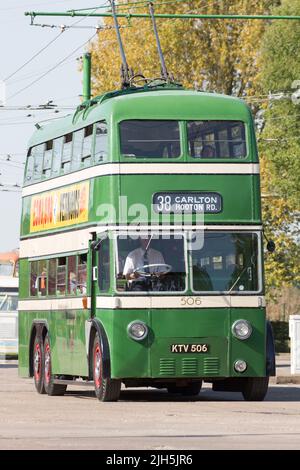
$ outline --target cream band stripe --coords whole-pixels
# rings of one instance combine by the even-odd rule
[[[110,164],[98,165],[76,172],[65,175],[42,182],[27,186],[23,188],[22,197],[25,197],[76,183],[93,178],[101,176],[118,175],[130,175],[139,174],[143,175],[152,174],[188,174],[192,175],[199,174],[219,174],[244,175],[259,174],[259,164],[253,163],[216,163],[212,164],[196,163],[183,164],[179,163],[157,163],[159,164],[147,163],[130,164],[126,163],[112,163]]]

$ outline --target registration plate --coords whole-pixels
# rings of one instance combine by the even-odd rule
[[[208,344],[171,344],[171,353],[207,353],[208,351]]]

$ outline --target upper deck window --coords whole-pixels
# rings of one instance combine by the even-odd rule
[[[86,127],[85,126],[84,131],[83,147],[82,154],[82,161],[84,166],[89,166],[91,163],[91,155],[92,145],[93,129],[93,125],[90,125]]]
[[[104,122],[99,122],[95,124],[95,133],[94,156],[94,164],[101,163],[107,160],[108,152],[108,140],[107,135],[108,133],[107,128],[107,124]]]
[[[72,170],[77,170],[79,169],[81,164],[82,150],[84,133],[84,129],[80,129],[80,130],[74,132],[73,135],[73,142],[72,159],[71,164]]]
[[[43,163],[44,150],[45,144],[41,144],[32,148],[31,155],[32,155],[34,159],[33,178],[36,182],[36,180],[40,180],[41,178]]]
[[[34,162],[34,156],[32,152],[32,148],[31,147],[28,151],[27,156],[26,170],[25,171],[24,185],[28,184],[32,179],[33,178]]]
[[[120,123],[121,154],[125,157],[164,158],[175,158],[181,155],[180,140],[179,123],[176,121],[154,120],[128,120]]]
[[[53,140],[51,140],[46,142],[45,147],[44,157],[43,164],[43,175],[47,177],[49,177],[51,172],[52,159],[53,147]]]
[[[53,154],[52,169],[51,174],[52,172],[52,176],[59,176],[61,167],[61,162],[63,146],[63,137],[59,137],[59,138],[53,140],[53,148],[52,150]]]
[[[64,136],[63,141],[63,146],[62,161],[61,166],[64,173],[66,173],[70,171],[70,164],[71,158],[72,146],[73,134],[69,133]]]
[[[237,121],[189,121],[187,126],[188,130],[188,135],[189,155],[195,158],[211,159],[220,158],[228,159],[241,158],[245,158],[247,154],[245,132],[245,126],[243,122]]]

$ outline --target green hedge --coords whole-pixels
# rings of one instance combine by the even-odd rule
[[[283,352],[290,352],[290,348],[289,343],[290,342],[289,335],[289,323],[284,321],[271,321],[275,342],[275,349],[276,353]]]

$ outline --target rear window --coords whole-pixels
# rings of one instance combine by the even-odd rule
[[[188,134],[189,153],[191,157],[207,159],[226,158],[234,159],[237,158],[245,158],[247,154],[245,134],[245,126],[243,122],[237,121],[189,121],[187,126]]]
[[[120,140],[121,152],[124,157],[133,158],[138,157],[143,158],[174,158],[179,157],[181,153],[180,144],[180,138],[179,125],[178,121],[154,120],[128,120],[120,123]]]

